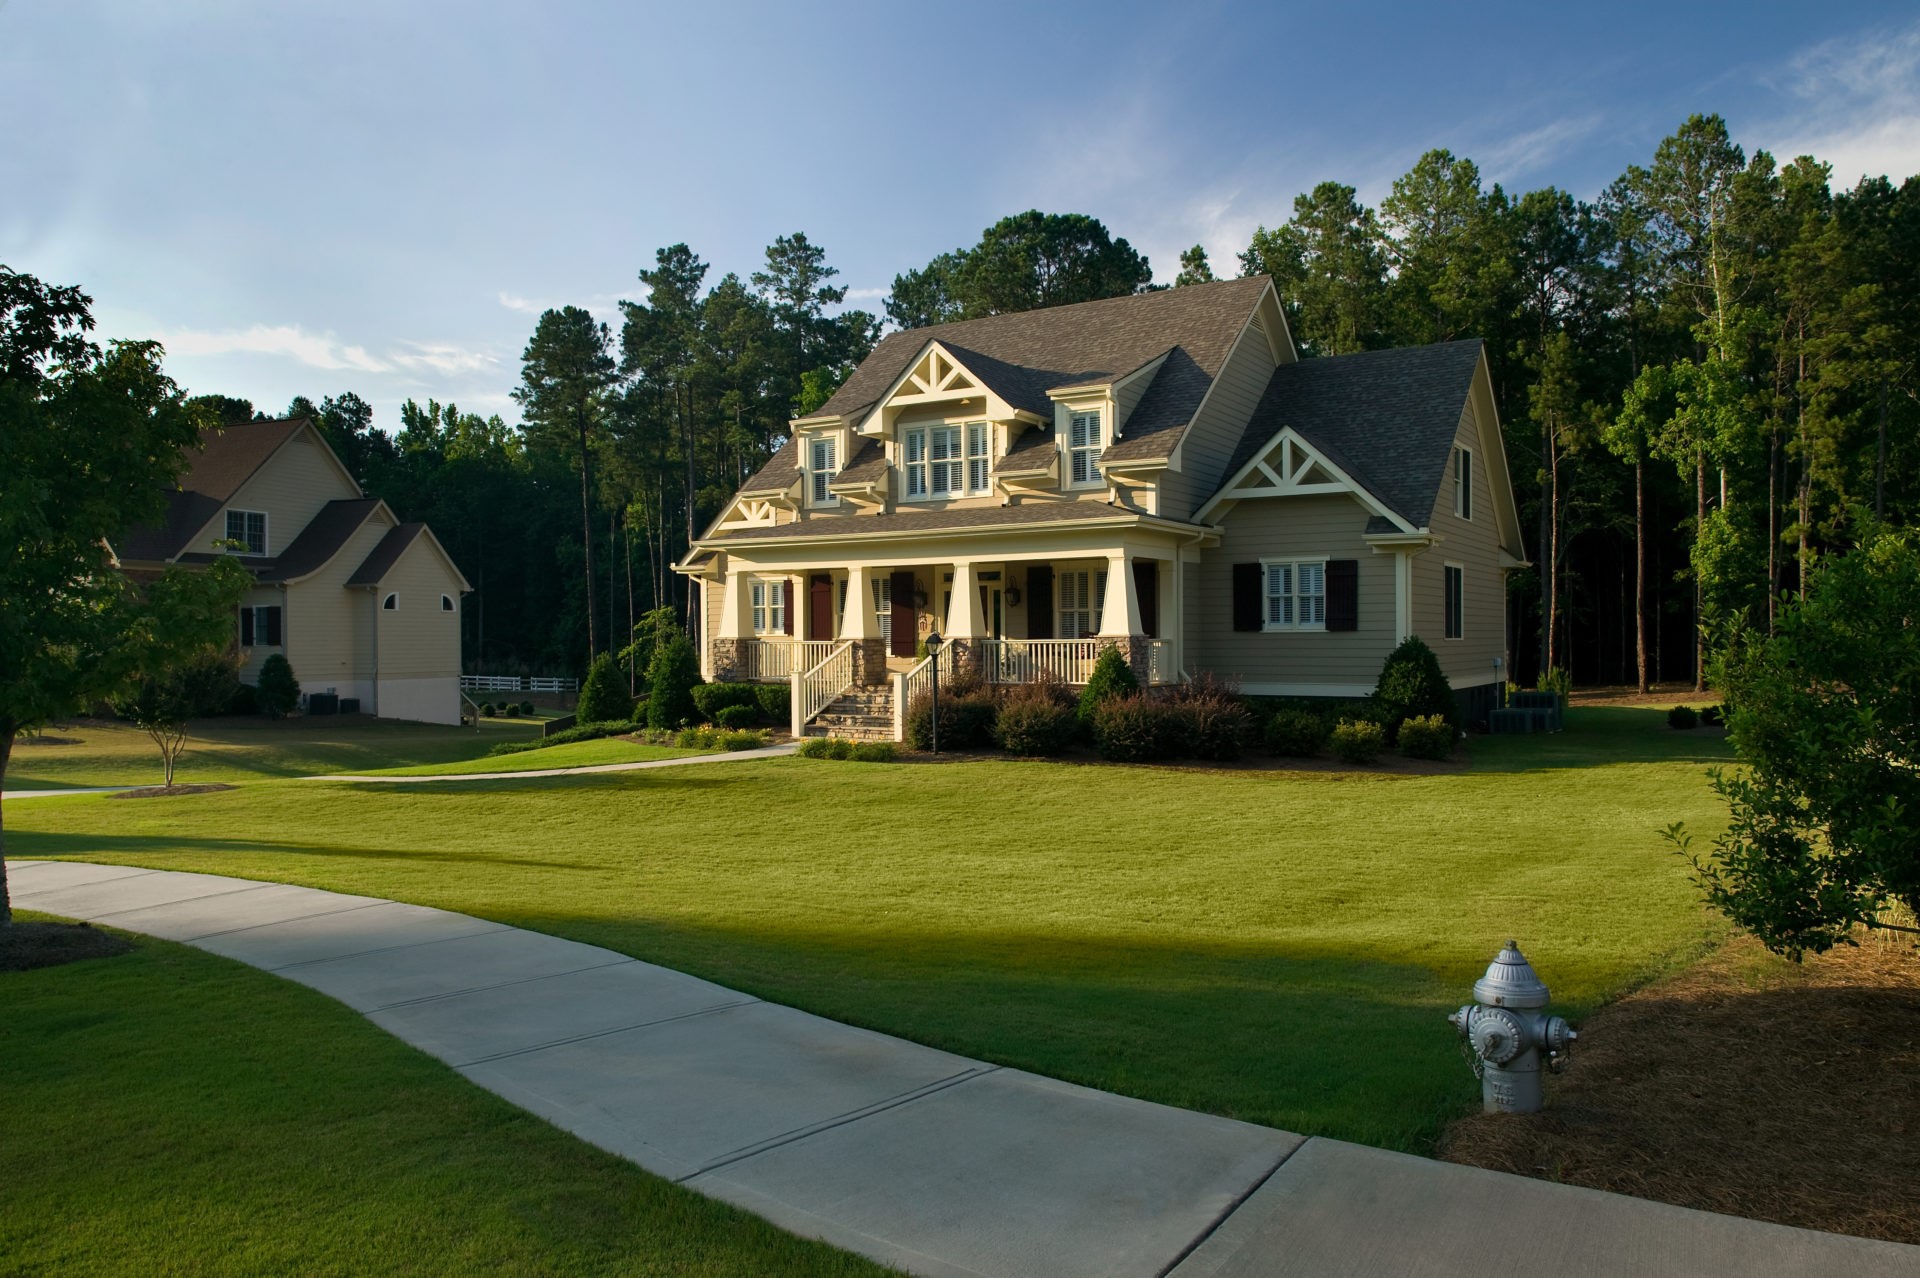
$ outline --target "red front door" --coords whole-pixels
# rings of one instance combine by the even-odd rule
[[[835,631],[833,582],[831,574],[812,574],[809,584],[807,640],[833,640]]]

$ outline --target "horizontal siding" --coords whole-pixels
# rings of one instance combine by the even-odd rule
[[[354,499],[360,496],[308,430],[295,434],[229,501],[225,509],[264,511],[268,517],[268,555],[277,555],[283,552],[329,501]],[[224,509],[187,550],[213,553],[219,549],[215,543],[225,538]]]
[[[1225,516],[1222,545],[1204,552],[1198,573],[1200,580],[1197,636],[1190,652],[1189,671],[1204,670],[1244,684],[1331,684],[1372,686],[1393,643],[1395,625],[1394,560],[1376,553],[1361,539],[1370,513],[1348,496],[1253,499],[1240,502]],[[1236,632],[1232,623],[1232,564],[1264,559],[1320,556],[1358,560],[1359,628],[1354,632]]]
[[[261,666],[268,657],[276,653],[287,655],[290,663],[293,659],[287,645],[271,647],[262,644],[238,649],[242,662],[239,672],[240,680],[250,684],[257,684]],[[243,608],[280,606],[287,610],[287,602],[277,586],[253,586],[247,592],[239,606]],[[288,616],[283,610],[283,640],[290,640],[291,634],[287,628]],[[235,622],[235,640],[239,638],[239,621],[236,613]]]
[[[1499,566],[1498,534],[1487,462],[1482,450],[1476,418],[1470,402],[1462,414],[1455,441],[1474,452],[1472,520],[1462,520],[1454,514],[1454,477],[1450,460],[1428,525],[1441,542],[1413,559],[1412,628],[1438,655],[1449,680],[1464,687],[1492,680],[1494,660],[1505,653],[1505,582]],[[1463,639],[1444,639],[1444,568],[1449,562],[1463,566]]]
[[[461,667],[461,637],[459,584],[446,563],[424,534],[415,538],[388,572],[375,592],[378,628],[377,671],[381,680],[457,676]],[[397,608],[391,612],[380,606],[389,594],[397,595]],[[452,612],[442,608],[442,596],[452,599]]]
[[[1202,412],[1190,426],[1180,446],[1180,469],[1162,473],[1159,512],[1174,519],[1187,519],[1229,478],[1225,470],[1276,368],[1269,343],[1262,334],[1250,326],[1243,331],[1207,397]]]

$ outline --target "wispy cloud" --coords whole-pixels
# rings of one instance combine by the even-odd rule
[[[390,350],[388,357],[395,365],[412,370],[429,369],[445,374],[479,371],[496,366],[499,362],[494,356],[444,343],[424,343],[407,341],[401,344],[405,349]]]
[[[846,289],[845,300],[849,302],[883,299],[891,295],[891,287],[864,287]]]
[[[1604,117],[1599,111],[1556,120],[1497,142],[1479,147],[1475,156],[1486,179],[1490,181],[1508,181],[1547,166],[1564,155],[1571,145],[1590,136],[1600,128]]]
[[[296,325],[269,326],[257,324],[243,330],[222,331],[182,330],[160,334],[161,342],[170,354],[186,356],[209,356],[233,354],[261,354],[285,357],[322,370],[350,370],[375,373],[391,371],[392,364],[369,353],[363,346],[342,343],[329,334],[313,334]]]
[[[580,306],[596,314],[610,312],[621,299],[623,295],[615,293],[596,293],[580,298],[563,301],[537,299],[503,290],[496,295],[499,304],[512,312],[537,316],[548,310],[568,305]]]
[[[1791,114],[1760,130],[1763,139],[1782,161],[1807,153],[1832,165],[1835,186],[1850,186],[1863,176],[1890,175],[1895,181],[1920,171],[1920,22],[1904,28],[1875,27],[1848,37],[1819,43],[1792,60],[1773,81],[1795,101]]]

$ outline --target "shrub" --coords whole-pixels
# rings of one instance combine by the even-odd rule
[[[828,757],[835,760],[848,760],[852,758],[854,743],[848,739],[838,738],[828,738]]]
[[[974,749],[991,745],[994,741],[994,728],[998,708],[992,697],[974,678],[970,683],[959,683],[963,691],[952,693],[943,685],[939,699],[939,744],[942,749]],[[909,745],[918,750],[930,750],[933,745],[932,718],[932,696],[923,694],[914,698],[909,707],[906,722],[906,734]]]
[[[1071,749],[1078,734],[1077,712],[1072,700],[1054,685],[1023,685],[1002,697],[994,726],[994,741],[1010,754],[1033,757],[1055,756]]]
[[[1572,684],[1570,672],[1564,668],[1554,667],[1541,675],[1537,682],[1537,690],[1553,692],[1558,696],[1562,710],[1568,706]]]
[[[804,739],[800,742],[798,752],[800,756],[807,758],[830,758],[831,739],[824,737],[810,737]]]
[[[232,689],[224,713],[236,716],[250,716],[260,713],[256,691],[253,686],[243,683],[236,683]]]
[[[1378,723],[1365,720],[1343,719],[1332,730],[1329,743],[1334,753],[1343,761],[1356,764],[1373,762],[1386,745],[1386,733]]]
[[[896,760],[896,747],[892,741],[863,741],[854,743],[851,756],[854,761],[873,763],[890,763]]]
[[[488,750],[488,756],[514,754],[559,745],[624,735],[631,731],[631,724],[623,722],[583,724],[532,740],[501,743]]]
[[[698,713],[691,690],[700,684],[697,654],[684,635],[675,634],[655,646],[645,679],[648,687],[648,726],[657,729],[677,728],[692,722]]]
[[[768,739],[761,731],[753,729],[741,729],[721,732],[718,736],[718,744],[727,751],[732,752],[759,748],[769,743]]]
[[[1078,706],[1078,716],[1082,729],[1091,732],[1096,708],[1103,701],[1136,693],[1140,687],[1130,665],[1117,647],[1109,646],[1101,651],[1081,693]]]
[[[285,656],[280,653],[273,653],[266,658],[262,665],[256,687],[256,700],[261,710],[271,719],[279,719],[292,712],[299,702],[300,687]]]
[[[1724,708],[1720,705],[1711,705],[1700,709],[1699,716],[1701,724],[1711,727],[1721,725],[1724,720]]]
[[[478,713],[483,717],[495,717],[496,711],[493,703],[489,702],[485,702],[480,704]]]
[[[611,654],[601,653],[592,659],[582,686],[577,707],[577,716],[584,722],[629,721],[633,712],[633,700]]]
[[[1182,740],[1171,744],[1176,752],[1207,761],[1230,761],[1239,759],[1258,734],[1254,716],[1232,687],[1204,674],[1193,682],[1182,687],[1175,693],[1173,711],[1180,723]]]
[[[1391,738],[1398,724],[1408,718],[1438,715],[1451,725],[1458,725],[1459,719],[1452,691],[1432,650],[1418,636],[1410,636],[1395,649],[1385,661],[1372,699],[1382,708],[1387,737]]]
[[[1692,708],[1685,705],[1676,705],[1666,714],[1669,728],[1680,730],[1694,730],[1698,725],[1701,716]]]
[[[750,708],[756,718],[761,714],[755,684],[740,682],[722,682],[696,685],[690,692],[699,715],[709,722],[719,723],[721,711],[731,707],[742,706]]]
[[[646,730],[649,697],[643,695],[636,698],[634,710],[631,721],[636,728]]]
[[[728,704],[720,707],[713,717],[715,722],[722,728],[731,729],[745,729],[755,724],[760,716],[759,706],[756,702],[751,704]]]
[[[1455,729],[1437,714],[1409,718],[1399,725],[1398,741],[1401,753],[1410,758],[1444,760],[1451,755],[1455,742]]]
[[[752,685],[762,717],[777,728],[784,730],[790,725],[790,688],[787,683]]]
[[[680,729],[674,738],[675,746],[682,749],[712,749],[721,743],[719,731],[710,727],[691,726]]]
[[[1269,721],[1265,731],[1265,746],[1270,753],[1282,756],[1309,757],[1319,754],[1327,744],[1330,729],[1323,717],[1314,711],[1298,707],[1286,707],[1277,711]]]
[[[1113,696],[1099,702],[1094,708],[1092,729],[1095,745],[1102,757],[1115,762],[1146,762],[1168,757],[1174,750],[1173,738],[1179,733],[1171,706],[1136,691],[1131,695]]]

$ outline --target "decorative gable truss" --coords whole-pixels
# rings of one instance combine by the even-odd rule
[[[776,502],[767,498],[753,498],[741,496],[734,501],[712,531],[774,525],[778,523]]]
[[[898,404],[949,399],[982,392],[984,388],[939,343],[932,343],[923,357],[909,369],[900,385],[888,399],[889,403]]]
[[[1291,429],[1285,427],[1226,484],[1196,512],[1195,522],[1205,522],[1230,510],[1239,500],[1344,494],[1354,498],[1373,515],[1386,520],[1406,534],[1417,530]]]

